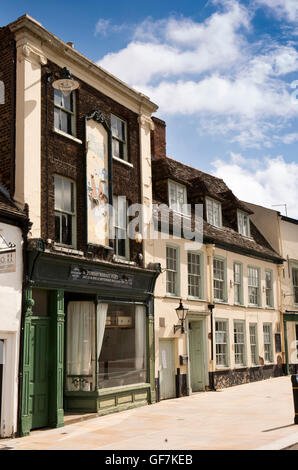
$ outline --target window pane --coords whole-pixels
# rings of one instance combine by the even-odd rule
[[[106,324],[101,351],[98,364],[98,382],[99,388],[107,388],[139,383],[144,383],[147,381],[146,372],[146,334],[145,311],[144,306],[120,305],[109,305],[108,308]]]
[[[62,178],[61,178],[57,176],[54,177],[55,195],[55,209],[60,210],[62,210],[63,207],[62,202]]]
[[[225,321],[216,321],[215,324],[215,330],[216,352],[216,364],[219,366],[227,366],[228,364],[228,354],[227,356],[228,349],[227,340],[228,342],[227,335],[227,322]]]
[[[240,322],[234,322],[234,346],[235,364],[238,365],[245,365],[245,336],[244,323]]]
[[[61,214],[62,224],[62,243],[66,245],[72,245],[72,216],[68,214]]]
[[[61,227],[60,215],[59,213],[55,213],[55,242],[57,243],[61,243],[61,237],[60,233]]]

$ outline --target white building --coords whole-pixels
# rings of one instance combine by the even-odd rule
[[[9,437],[15,435],[17,428],[18,390],[19,352],[21,319],[22,299],[23,265],[23,235],[26,229],[26,215],[18,209],[3,186],[0,183],[0,437]]]

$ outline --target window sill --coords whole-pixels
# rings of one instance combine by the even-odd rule
[[[259,305],[249,304],[248,303],[247,308],[264,309],[263,308],[263,307]]]
[[[229,305],[230,304],[226,301],[222,300],[214,299],[214,303],[217,304]]]
[[[188,295],[187,300],[193,301],[197,301],[206,302],[206,300],[202,298],[199,297],[189,296]]]
[[[230,366],[228,365],[226,366],[216,366],[215,368],[215,372],[226,371],[230,369]]]
[[[77,250],[74,248],[69,246],[54,244],[52,247],[53,250],[56,251],[67,254],[80,256],[84,256],[84,253],[81,251]]]
[[[117,263],[122,264],[134,266],[136,266],[136,263],[127,259],[119,257],[115,255],[113,257],[113,261]]]
[[[236,307],[245,307],[245,305],[241,303],[234,303],[233,306]]]
[[[165,296],[165,298],[179,299],[180,301],[181,297],[179,295],[169,294],[167,293]]]
[[[60,130],[54,127],[53,132],[57,134],[65,137],[77,143],[81,144],[83,143],[82,140],[79,139],[73,136],[72,135]]]
[[[134,168],[133,164],[132,164],[129,162],[120,158],[113,156],[113,160],[114,160],[123,164],[131,168]]]

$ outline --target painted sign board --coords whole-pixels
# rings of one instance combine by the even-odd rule
[[[110,187],[110,143],[109,130],[105,120],[101,113],[97,111],[86,119],[86,140],[87,144],[86,157],[87,200],[87,244],[94,245],[109,246],[109,204],[111,200]]]

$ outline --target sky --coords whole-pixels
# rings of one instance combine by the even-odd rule
[[[170,157],[222,178],[239,199],[278,210],[289,217],[298,218],[298,0],[198,0],[184,1],[170,0],[142,2],[132,0],[107,2],[86,0],[82,2],[77,1],[25,2],[0,0],[0,23],[4,26],[26,12],[42,23],[44,27],[65,41],[74,41],[76,49],[107,70],[146,95],[160,107],[155,115],[167,122],[167,153]]]

